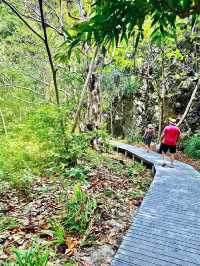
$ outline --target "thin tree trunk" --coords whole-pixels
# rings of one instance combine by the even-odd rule
[[[80,98],[76,113],[75,115],[74,122],[71,132],[72,133],[74,133],[77,125],[81,109],[84,99],[87,88],[89,81],[90,80],[94,65],[94,61],[95,61],[98,51],[98,47],[96,47],[93,57],[90,64],[89,69],[86,80],[85,81],[83,89],[81,94],[81,98]]]
[[[195,98],[197,92],[200,85],[200,79],[199,79],[192,94],[187,106],[184,113],[181,118],[177,125],[178,126],[180,126],[184,121],[189,111],[193,101]]]
[[[160,106],[160,114],[159,125],[158,134],[158,138],[159,140],[162,132],[164,120],[164,115],[165,99],[166,89],[164,81],[165,81],[164,70],[164,50],[162,50],[162,77],[161,94],[160,100],[161,98]]]
[[[112,101],[111,99],[111,103],[110,116],[110,125],[111,135],[113,138],[113,112],[112,114],[113,110],[112,105]]]
[[[41,23],[44,35],[44,42],[46,49],[49,61],[51,68],[53,80],[54,87],[56,95],[56,101],[59,106],[59,93],[57,83],[56,68],[55,70],[54,66],[51,53],[48,42],[48,38],[46,30],[45,22],[44,18],[43,5],[43,0],[38,0],[40,9]]]
[[[2,112],[0,109],[0,113],[3,125],[6,137],[8,135],[6,126],[4,117]]]

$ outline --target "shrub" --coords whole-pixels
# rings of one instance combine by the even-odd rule
[[[67,231],[77,233],[83,233],[87,230],[91,220],[93,218],[94,212],[97,206],[96,200],[95,199],[91,199],[86,193],[81,190],[80,185],[76,185],[74,188],[74,192],[72,196],[68,199],[68,202],[66,207],[67,211],[66,215],[64,218],[63,223]]]
[[[187,143],[186,148],[185,150],[186,154],[195,159],[200,159],[200,135],[199,133],[195,135],[194,135],[191,137],[189,139]]]

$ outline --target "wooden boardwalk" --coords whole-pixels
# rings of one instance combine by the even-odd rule
[[[137,213],[133,218],[133,222],[123,239],[121,245],[112,262],[111,266],[124,266],[128,265],[147,266],[157,265],[161,266],[172,265],[191,266],[196,265],[200,265],[200,173],[190,166],[184,163],[176,161],[175,168],[163,167],[161,165],[162,159],[160,155],[152,152],[148,153],[142,148],[138,148],[125,144],[117,145],[118,150],[128,154],[154,167],[155,167],[155,177],[148,192],[145,197],[143,202]]]

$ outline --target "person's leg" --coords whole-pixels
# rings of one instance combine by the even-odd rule
[[[150,144],[148,139],[146,138],[144,141],[145,147],[148,153],[150,150]]]
[[[171,146],[170,149],[170,160],[171,162],[170,167],[174,167],[175,156],[176,150],[176,146]]]
[[[174,167],[174,163],[175,157],[173,153],[170,153],[170,157],[171,165],[172,166]]]
[[[147,145],[147,152],[150,152],[151,150],[151,144],[149,142]]]
[[[161,143],[160,147],[159,152],[162,156],[163,160],[162,166],[166,166],[166,160],[167,156],[166,158],[167,149],[168,149],[166,145],[162,143]]]

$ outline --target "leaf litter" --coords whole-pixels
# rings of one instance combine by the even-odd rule
[[[100,266],[109,265],[119,245],[122,238],[129,226],[134,212],[142,202],[143,196],[135,197],[134,194],[138,192],[138,188],[128,174],[127,170],[132,161],[122,155],[116,154],[111,154],[106,161],[96,167],[91,169],[87,176],[87,183],[81,183],[82,189],[88,194],[90,198],[95,198],[97,202],[97,206],[92,215],[88,228],[84,234],[78,234],[67,232],[64,233],[64,241],[55,245],[57,238],[52,231],[50,220],[61,221],[66,210],[66,203],[69,196],[74,192],[69,179],[63,181],[62,175],[57,173],[52,177],[41,177],[33,184],[29,195],[24,195],[13,189],[3,195],[1,199],[0,212],[0,219],[7,219],[7,225],[0,222],[0,266],[8,259],[14,259],[13,252],[13,247],[25,250],[31,248],[34,243],[40,244],[45,247],[46,245],[51,251],[50,261],[48,265],[64,265],[68,258],[74,262],[70,265]],[[146,169],[142,169],[133,176],[144,180],[148,180],[149,185],[152,180],[151,172]],[[84,212],[84,205],[81,210]]]

